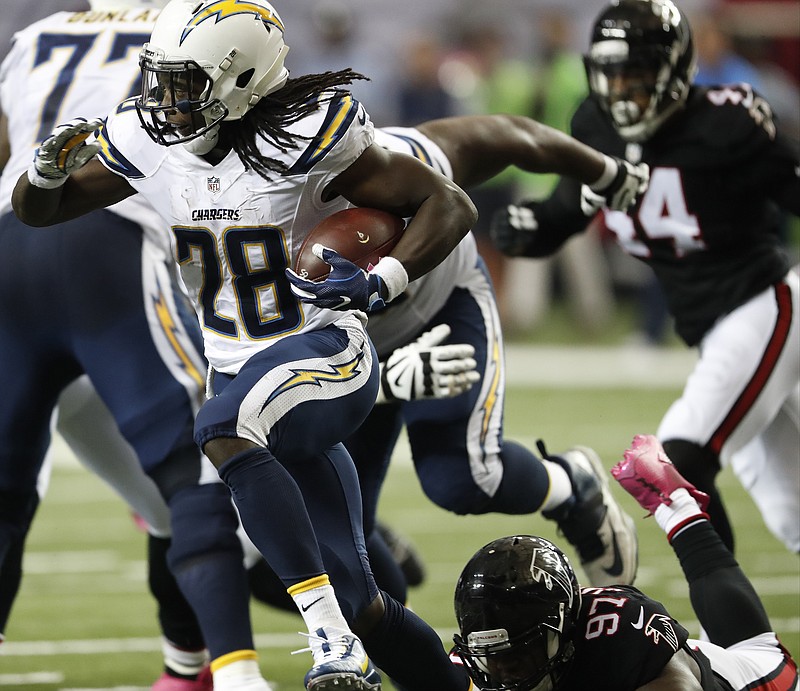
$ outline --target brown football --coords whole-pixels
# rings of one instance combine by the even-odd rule
[[[302,244],[295,260],[294,270],[302,277],[314,281],[325,280],[330,270],[330,265],[315,256],[312,251],[312,246],[317,243],[334,250],[347,259],[364,269],[376,264],[384,256],[390,253],[401,237],[405,229],[405,222],[403,218],[384,211],[368,208],[351,208],[332,214],[312,229]]]

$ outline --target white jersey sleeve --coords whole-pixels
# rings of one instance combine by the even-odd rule
[[[12,192],[17,180],[29,167],[36,147],[58,125],[77,117],[91,118],[104,117],[117,104],[138,91],[141,79],[138,64],[138,57],[142,44],[148,40],[159,11],[143,9],[114,12],[59,12],[31,25],[15,34],[11,50],[0,68],[0,106],[7,119],[11,153],[0,180],[0,213],[10,212]],[[158,235],[153,225],[159,223],[157,214],[141,200],[133,197],[111,208],[114,212],[143,226],[154,240]]]

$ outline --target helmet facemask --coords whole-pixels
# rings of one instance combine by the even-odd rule
[[[143,126],[150,136],[158,143],[165,146],[196,141],[201,149],[210,144],[204,153],[209,152],[216,142],[219,124],[225,119],[228,111],[219,100],[210,98],[213,88],[213,82],[200,65],[191,61],[162,61],[154,58],[154,54],[146,45],[141,58],[142,82],[141,98],[136,100],[136,108]]]
[[[455,649],[478,688],[488,691],[554,691],[569,668],[574,652],[574,646],[571,640],[565,639],[559,631],[543,624],[535,626],[520,636],[511,639],[504,629],[471,632],[465,641],[458,635],[454,636]]]
[[[478,688],[488,691],[552,691],[557,689],[569,671],[574,657],[574,636],[581,598],[578,582],[566,556],[551,542],[536,536],[517,535],[496,540],[481,548],[469,561],[462,572],[455,590],[455,612],[461,634],[454,636],[455,649]]]

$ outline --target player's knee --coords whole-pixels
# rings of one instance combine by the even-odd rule
[[[174,571],[180,570],[181,566],[195,560],[204,554],[231,551],[241,554],[241,544],[236,534],[238,519],[227,487],[220,483],[213,483],[183,489],[175,494],[169,502],[173,534],[168,556],[170,568]]]
[[[662,442],[665,452],[682,476],[700,489],[708,488],[714,485],[715,479],[721,468],[718,454],[707,447],[691,441],[680,439],[670,439]]]
[[[441,508],[459,515],[485,514],[490,497],[477,486],[474,481],[464,482],[455,478],[447,479],[426,477],[422,472],[419,477],[423,491],[432,502]]]

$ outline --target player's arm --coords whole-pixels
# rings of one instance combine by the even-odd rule
[[[454,182],[467,189],[489,180],[512,165],[533,173],[551,173],[571,176],[583,183],[590,184],[598,180],[604,172],[605,159],[603,154],[560,131],[527,117],[507,115],[481,115],[444,118],[423,123],[417,129],[438,144],[452,165]]]
[[[327,309],[373,311],[380,309],[404,292],[409,282],[423,275],[435,267],[455,248],[477,219],[476,209],[465,192],[448,179],[411,156],[395,153],[372,143],[349,167],[334,178],[324,191],[325,200],[341,196],[357,206],[377,208],[398,215],[411,218],[401,238],[392,251],[366,272],[331,249],[314,244],[312,251],[332,267],[327,279],[319,282],[308,281],[287,267],[286,274],[292,290],[301,301]]]
[[[678,650],[665,666],[659,677],[639,687],[636,691],[704,691],[700,681],[700,670],[698,665],[685,650]]]
[[[121,177],[111,172],[93,156],[100,147],[95,143],[87,143],[87,139],[101,124],[99,120],[89,121],[79,118],[58,127],[36,150],[30,169],[20,177],[12,194],[12,206],[18,217],[26,224],[38,227],[51,225],[78,217],[93,210],[109,206],[134,194],[135,190]]]
[[[331,182],[326,189],[326,196],[341,195],[357,206],[377,208],[411,219],[402,237],[390,254],[404,266],[410,281],[428,272],[443,260],[468,232],[477,219],[477,211],[466,193],[451,181],[428,166],[413,157],[392,152],[374,144],[365,150],[357,160]]]
[[[769,183],[766,189],[768,194],[781,208],[795,216],[800,216],[800,142],[784,137],[779,132],[771,146],[769,154],[754,173],[756,175],[763,171],[766,175]]]
[[[509,205],[496,210],[491,219],[490,232],[493,243],[500,251],[509,256],[536,257],[548,256],[556,252],[572,236],[586,229],[597,210],[582,207],[582,187],[579,182],[569,177],[561,177],[550,196],[542,201],[532,201]]]

